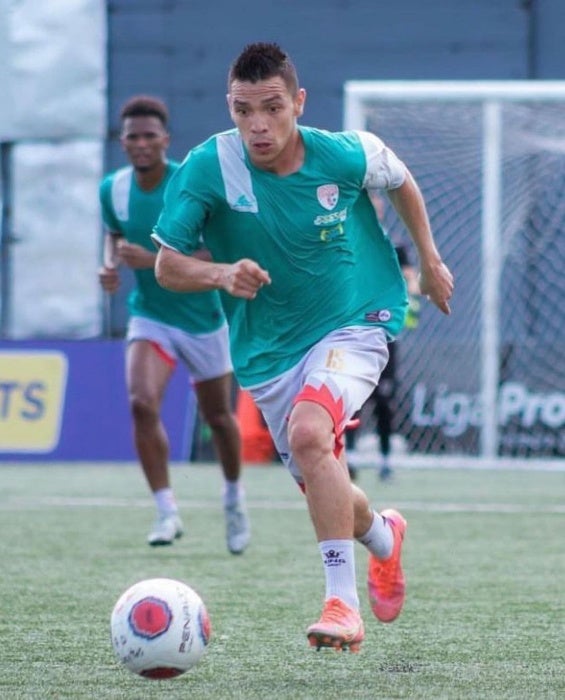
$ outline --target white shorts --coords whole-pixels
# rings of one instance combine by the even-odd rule
[[[273,380],[249,390],[256,404],[261,411],[269,428],[279,455],[297,482],[301,484],[301,475],[290,451],[287,428],[288,419],[293,406],[301,400],[313,401],[326,408],[333,420],[336,439],[336,454],[340,453],[343,445],[342,438],[346,424],[372,394],[388,359],[387,336],[382,328],[356,326],[337,330],[329,334],[311,349],[297,365]]]
[[[190,334],[175,327],[140,316],[132,316],[129,321],[126,338],[128,343],[138,340],[146,340],[154,344],[167,361],[174,365],[178,359],[186,365],[195,383],[217,378],[233,371],[229,349],[228,327],[226,323],[214,332],[202,334]]]

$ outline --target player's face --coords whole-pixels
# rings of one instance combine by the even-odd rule
[[[147,172],[161,166],[165,158],[165,154],[169,144],[169,136],[159,118],[154,116],[137,116],[124,118],[120,139],[122,146],[135,170],[141,172]]]
[[[306,91],[299,89],[296,95],[291,94],[282,78],[277,77],[255,83],[235,81],[231,84],[231,90],[227,97],[231,116],[240,133],[253,164],[262,169],[278,172],[287,170],[295,150],[296,142],[299,138],[296,128],[296,120],[302,114]]]

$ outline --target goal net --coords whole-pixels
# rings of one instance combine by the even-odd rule
[[[444,316],[431,304],[422,299],[418,327],[404,330],[397,345],[398,366],[394,425],[396,450],[405,452],[403,459],[424,464],[565,468],[565,82],[490,81],[486,82],[438,82],[352,81],[345,84],[345,128],[375,132],[405,161],[423,190],[438,247],[457,280],[450,318]],[[408,243],[410,238],[390,205],[382,218],[393,243]],[[414,247],[410,247],[413,263],[417,263]]]

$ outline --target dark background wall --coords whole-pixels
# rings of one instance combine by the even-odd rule
[[[226,76],[229,63],[247,43],[255,41],[277,41],[291,54],[298,68],[300,78],[309,95],[303,123],[331,129],[342,127],[343,83],[349,79],[493,79],[565,78],[565,51],[562,32],[565,25],[565,2],[558,0],[400,0],[393,2],[378,0],[239,0],[214,0],[207,2],[188,0],[108,0],[109,107],[110,139],[107,155],[108,169],[123,163],[117,138],[119,105],[132,93],[145,92],[161,95],[170,105],[173,138],[172,157],[181,158],[188,148],[214,132],[231,126],[225,104]]]

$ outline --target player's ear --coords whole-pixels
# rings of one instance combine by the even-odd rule
[[[294,100],[294,104],[295,116],[298,117],[302,116],[306,99],[306,91],[304,88],[300,88],[297,92],[296,96]]]

